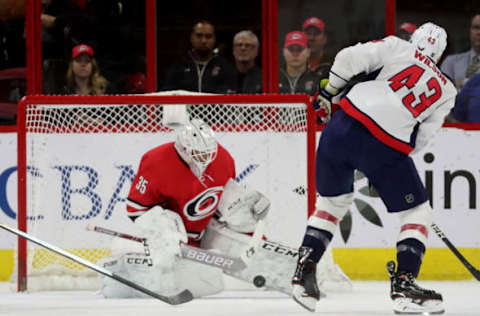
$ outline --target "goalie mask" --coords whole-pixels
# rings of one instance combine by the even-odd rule
[[[447,34],[445,30],[441,27],[429,22],[427,22],[415,30],[410,39],[410,42],[423,54],[429,57],[437,64],[446,47],[447,43]]]
[[[206,123],[199,119],[194,119],[177,130],[176,134],[175,149],[182,158],[189,166],[192,171],[197,177],[201,177],[210,163],[215,160],[217,153],[217,142],[213,130]]]

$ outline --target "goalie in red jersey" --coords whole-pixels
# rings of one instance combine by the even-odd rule
[[[217,143],[212,130],[208,125],[199,120],[195,120],[177,132],[177,140],[157,147],[149,151],[143,156],[137,173],[130,190],[127,202],[127,212],[129,217],[134,220],[157,205],[180,215],[188,235],[188,242],[193,245],[198,245],[202,233],[217,209],[225,185],[229,179],[235,179],[235,169],[234,160],[226,149]]]
[[[133,234],[147,239],[150,254],[146,254],[138,245],[127,240],[115,240],[113,259],[105,264],[111,271],[128,278],[162,295],[168,295],[188,288],[197,297],[218,293],[224,289],[222,272],[242,280],[286,293],[291,293],[290,274],[296,266],[296,257],[270,251],[259,248],[243,270],[231,271],[198,263],[182,257],[180,244],[185,243],[206,249],[214,249],[227,256],[239,258],[249,245],[259,220],[266,216],[270,207],[270,201],[261,192],[236,184],[234,159],[224,147],[217,143],[213,130],[201,120],[195,119],[176,130],[176,140],[156,147],[144,154],[129,192],[127,203],[127,214],[134,222],[132,229]],[[107,278],[103,280],[102,292],[105,297],[137,297],[141,294]]]

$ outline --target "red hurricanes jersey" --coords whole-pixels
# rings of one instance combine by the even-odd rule
[[[191,242],[198,239],[210,220],[217,208],[225,185],[230,178],[236,179],[234,160],[226,149],[219,145],[216,159],[206,169],[201,180],[194,175],[187,164],[181,159],[174,147],[174,143],[170,142],[152,149],[143,155],[138,171],[129,192],[127,204],[127,215],[133,219],[143,214],[153,207],[158,205],[178,213],[182,218]]]

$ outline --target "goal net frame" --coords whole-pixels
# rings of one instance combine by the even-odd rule
[[[18,107],[18,199],[18,211],[17,215],[18,229],[28,233],[27,228],[28,208],[27,204],[29,196],[27,186],[28,177],[27,152],[30,145],[26,136],[33,131],[36,127],[27,125],[28,115],[33,115],[27,113],[29,107],[44,106],[57,106],[67,107],[71,105],[129,105],[133,106],[140,105],[194,105],[201,104],[205,105],[230,104],[240,105],[257,104],[305,104],[306,134],[305,140],[307,153],[305,162],[307,172],[305,185],[307,198],[307,214],[310,215],[314,211],[316,198],[315,177],[315,157],[317,125],[315,111],[309,106],[311,97],[301,94],[292,95],[282,94],[264,94],[262,95],[119,95],[97,96],[27,96],[20,101]],[[18,291],[27,291],[27,280],[28,270],[27,263],[27,241],[19,236],[17,247],[17,258],[16,267]]]

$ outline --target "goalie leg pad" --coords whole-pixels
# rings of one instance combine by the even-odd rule
[[[133,235],[146,238],[149,252],[145,253],[142,244],[118,238],[112,241],[112,252],[116,255],[104,263],[111,271],[162,295],[173,295],[184,289],[180,287],[176,279],[175,269],[180,259],[180,251],[179,241],[187,242],[187,235],[182,220],[178,214],[160,207],[154,207],[135,221],[132,228]],[[135,290],[129,288],[105,276],[102,280],[102,294],[106,297],[144,297],[145,295]],[[135,252],[130,251],[135,248]]]
[[[202,297],[219,293],[224,290],[224,285],[222,269],[209,266],[189,260],[181,259],[175,269],[176,274],[176,278],[181,288],[190,290],[195,298]]]
[[[143,253],[127,253],[115,259],[111,259],[103,264],[105,268],[109,269],[110,271],[159,294],[168,296],[178,293],[181,289],[178,284],[172,269],[169,267],[154,266],[152,257],[148,256]],[[132,288],[126,286],[113,279],[103,276],[101,282],[101,292],[104,297],[109,298],[149,298],[151,297]]]
[[[259,246],[256,252],[245,269],[240,271],[234,271],[224,270],[224,273],[236,278],[258,286],[264,286],[265,288],[282,292],[291,295],[292,291],[291,278],[294,273],[298,257],[298,250],[272,241],[262,241]],[[229,256],[238,257],[245,250],[249,243],[251,237],[231,230],[215,220],[211,220],[202,239],[202,248],[211,249],[216,249]],[[339,267],[333,263],[333,257],[330,255],[325,255],[318,265],[317,274],[317,280],[321,290],[340,289],[350,289],[351,285],[349,280],[343,273]],[[334,282],[322,282],[328,278],[328,279]]]
[[[196,298],[219,293],[224,290],[223,278],[221,269],[211,267],[185,259],[179,260],[175,266],[170,269],[165,269],[165,267],[154,267],[152,258],[141,253],[129,253],[121,256],[117,259],[113,259],[104,263],[104,266],[111,271],[159,294],[168,296],[175,294],[187,288],[193,295]],[[151,298],[149,296],[110,278],[106,277],[102,277],[101,294],[107,298]]]
[[[181,217],[175,212],[156,206],[143,215],[136,219],[135,224],[138,230],[138,236],[146,238],[153,260],[155,265],[174,265],[176,261],[181,255],[180,242],[187,243],[188,239],[186,231]]]

